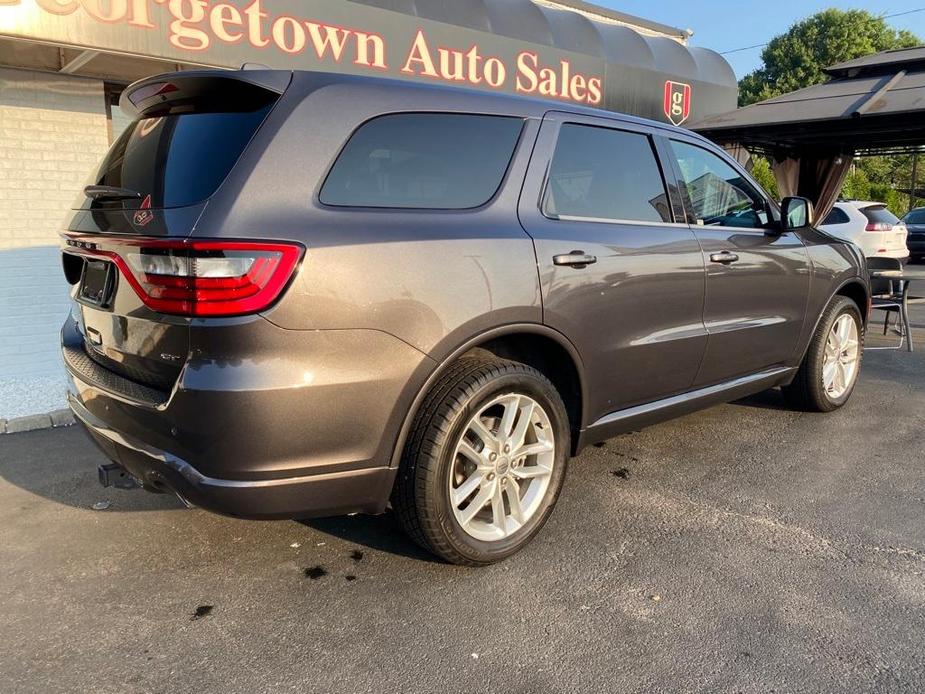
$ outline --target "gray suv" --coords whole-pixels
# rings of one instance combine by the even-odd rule
[[[859,374],[869,293],[858,249],[813,229],[808,201],[791,197],[779,208],[726,153],[688,131],[613,113],[509,96],[393,81],[303,71],[184,72],[142,80],[125,90],[120,106],[136,116],[81,193],[62,239],[63,267],[75,301],[61,335],[71,409],[112,463],[100,467],[101,481],[176,494],[192,505],[241,518],[270,519],[385,511],[390,504],[413,539],[450,562],[479,566],[505,558],[523,547],[547,521],[562,487],[567,461],[585,446],[661,420],[780,385],[795,407],[828,412],[847,402]]]

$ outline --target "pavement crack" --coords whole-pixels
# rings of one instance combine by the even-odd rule
[[[909,548],[890,547],[868,546],[871,551],[912,559],[925,562],[925,552]]]
[[[671,495],[650,491],[640,491],[643,507],[660,509],[671,514],[682,514],[688,522],[714,528],[727,523],[740,523],[759,528],[769,533],[771,537],[751,537],[776,547],[782,546],[797,548],[824,558],[833,558],[855,563],[882,564],[877,558],[884,556],[917,564],[925,561],[925,552],[910,548],[884,547],[862,543],[846,543],[831,539],[806,528],[774,517],[738,511],[688,497]],[[774,541],[774,534],[784,537],[785,541]],[[895,568],[895,563],[891,563],[888,568]]]

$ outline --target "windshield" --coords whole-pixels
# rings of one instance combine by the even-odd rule
[[[925,208],[921,209],[917,209],[910,212],[903,218],[903,221],[908,224],[925,225]]]
[[[211,112],[189,112],[140,118],[132,123],[114,144],[89,182],[90,185],[107,186],[133,191],[139,194],[136,205],[150,195],[146,207],[181,207],[201,202],[212,195],[227,176],[271,108],[273,103],[263,102],[250,110]]]

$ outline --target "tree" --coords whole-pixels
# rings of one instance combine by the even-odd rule
[[[762,156],[752,157],[752,169],[750,173],[753,177],[765,190],[770,195],[775,199],[781,199],[775,177],[768,159]]]
[[[843,197],[856,200],[869,200],[871,196],[871,184],[870,179],[864,168],[860,168],[854,165],[846,178],[842,191]]]
[[[771,40],[762,53],[763,66],[745,76],[739,83],[739,104],[743,106],[827,81],[828,77],[823,70],[829,66],[881,51],[918,46],[923,42],[909,31],[893,29],[884,19],[864,10],[849,10],[827,9],[795,24],[785,33]],[[898,193],[895,187],[908,187],[911,173],[911,156],[891,156],[887,157],[867,157],[857,162],[845,183],[842,196],[855,199],[871,199],[887,203],[894,213],[901,216],[905,211],[907,197]],[[766,188],[769,172],[762,169],[757,172]],[[768,163],[760,160],[755,163],[756,170]]]
[[[762,53],[763,66],[740,80],[739,104],[743,106],[826,81],[828,77],[822,70],[831,65],[885,50],[917,46],[922,42],[910,31],[893,29],[882,17],[876,16],[865,10],[848,10],[828,9],[795,24],[785,33],[771,40]]]

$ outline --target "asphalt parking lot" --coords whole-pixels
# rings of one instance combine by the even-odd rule
[[[833,416],[794,413],[774,391],[622,437],[573,460],[562,498],[547,528],[525,552],[502,564],[477,571],[437,563],[401,536],[392,517],[353,517],[304,522],[242,522],[184,508],[171,497],[102,489],[95,479],[99,456],[76,428],[0,436],[0,692],[526,692],[803,692],[925,692],[925,331],[920,331],[921,352],[869,352],[854,400]],[[914,323],[925,329],[925,307],[916,307]],[[107,510],[91,510],[100,501],[112,502]]]

